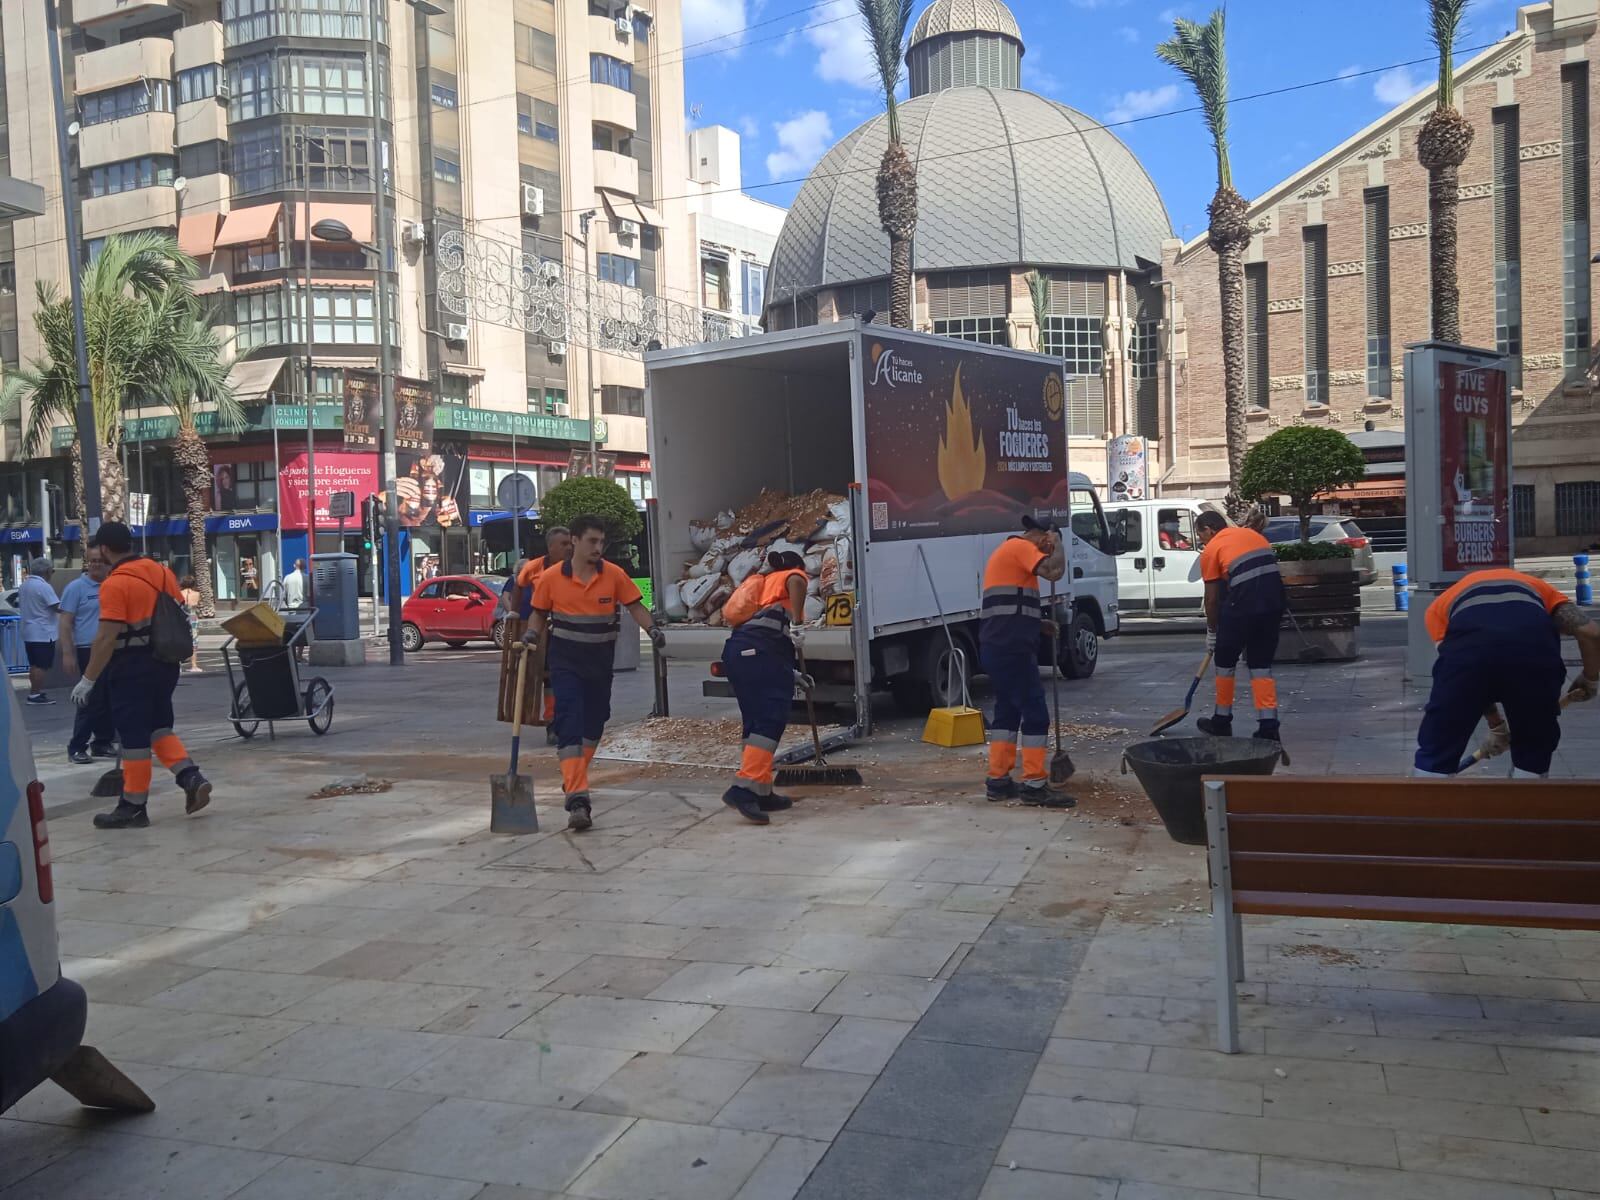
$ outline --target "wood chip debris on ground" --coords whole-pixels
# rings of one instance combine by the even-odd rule
[[[317,799],[359,794],[380,794],[389,792],[394,787],[394,781],[362,775],[334,780],[310,795],[310,799]]]

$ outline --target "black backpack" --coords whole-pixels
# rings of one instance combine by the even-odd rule
[[[190,659],[194,652],[194,638],[188,615],[182,605],[163,589],[157,588],[143,579],[157,594],[150,622],[150,644],[155,661],[170,664],[180,664]]]

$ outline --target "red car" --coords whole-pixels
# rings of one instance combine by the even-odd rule
[[[501,646],[507,613],[500,607],[500,595],[506,580],[461,575],[435,577],[421,586],[405,601],[402,611],[402,645],[406,652],[416,652],[428,641],[442,641],[454,648],[475,640],[487,640]]]

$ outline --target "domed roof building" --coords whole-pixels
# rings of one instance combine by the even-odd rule
[[[1170,221],[1153,181],[1127,146],[1090,116],[1021,88],[1022,34],[1002,0],[936,0],[916,21],[907,52],[911,97],[899,106],[902,141],[917,165],[918,219],[914,244],[914,323],[919,329],[980,342],[1041,349],[1025,277],[1035,268],[1051,279],[1050,304],[1041,348],[1067,359],[1069,431],[1074,437],[1102,438],[1117,433],[1157,433],[1157,360],[1162,242],[1172,237]],[[774,250],[767,290],[767,328],[779,330],[888,308],[889,245],[877,218],[876,172],[887,142],[887,118],[881,114],[847,134],[822,158],[796,197]]]

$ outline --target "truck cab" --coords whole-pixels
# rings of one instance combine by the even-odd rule
[[[1058,589],[1066,591],[1065,603],[1057,603],[1056,618],[1061,629],[1060,668],[1070,678],[1087,678],[1096,667],[1100,640],[1120,634],[1122,613],[1119,592],[1119,561],[1106,517],[1090,479],[1080,472],[1069,474],[1071,503],[1070,528],[1064,531],[1068,537],[1068,573]]]
[[[1163,498],[1113,502],[1105,505],[1105,516],[1116,547],[1118,596],[1122,615],[1132,618],[1178,616],[1190,617],[1203,613],[1204,585],[1199,572],[1200,545],[1194,523],[1203,511],[1223,512],[1222,507],[1210,499],[1186,497]]]

